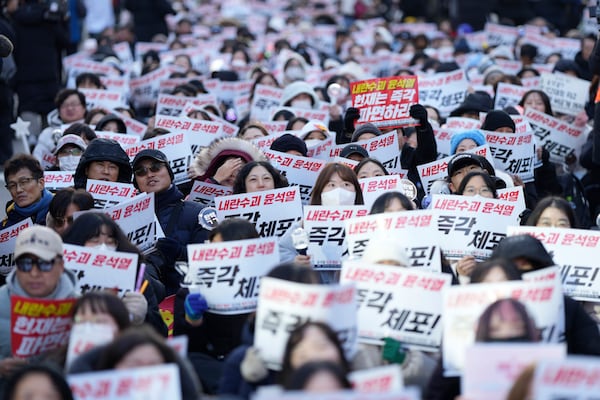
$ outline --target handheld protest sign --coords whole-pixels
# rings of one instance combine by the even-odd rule
[[[47,300],[11,295],[10,300],[11,352],[14,357],[25,358],[44,353],[61,347],[67,344],[72,320],[73,309],[76,298],[57,300]]]
[[[402,372],[401,368],[398,364],[389,365],[354,371],[349,374],[348,378],[352,384],[354,390],[361,393],[389,393],[401,391],[404,387]]]
[[[364,204],[369,210],[377,198],[383,194],[389,192],[399,192],[405,195],[412,200],[416,199],[417,190],[414,184],[407,179],[403,179],[401,175],[386,175],[380,176],[359,179],[359,183],[363,194]]]
[[[74,171],[44,171],[45,188],[53,192],[57,191],[64,188],[70,187],[74,185],[73,179]]]
[[[99,209],[103,209],[108,208],[129,200],[136,196],[137,192],[133,184],[88,179],[86,185],[86,191],[92,195],[94,199],[94,208]]]
[[[557,112],[574,116],[583,111],[588,97],[589,80],[588,81],[557,72],[550,74],[542,74],[540,84],[540,89],[550,96],[552,109],[555,113]]]
[[[158,223],[154,213],[154,193],[143,193],[127,201],[124,201],[117,205],[104,209],[104,212],[112,218],[117,223],[133,244],[137,246],[143,251],[151,247],[154,243],[157,237],[157,227]]]
[[[600,386],[597,378],[600,373],[600,364],[597,357],[573,356],[569,356],[565,359],[559,360],[544,360],[536,365],[534,376],[531,386],[531,392],[534,399],[541,400],[567,399],[580,400],[593,399],[597,397]]]
[[[393,131],[368,139],[352,143],[363,147],[368,153],[370,158],[374,158],[381,162],[388,171],[393,174],[399,174],[406,173],[406,170],[403,170],[401,165],[400,158],[398,139],[396,131]],[[329,157],[330,159],[340,155],[342,150],[348,145],[346,144],[332,146],[329,153]]]
[[[206,299],[210,311],[217,314],[240,314],[255,311],[258,299],[260,279],[280,262],[278,241],[274,238],[251,239],[225,242],[187,245],[189,269],[183,283],[190,288],[190,292],[200,292]]]
[[[497,168],[510,174],[518,175],[524,182],[531,182],[534,178],[535,151],[534,146],[533,132],[517,133],[507,133],[482,131],[486,136],[486,140],[494,160],[493,165]]]
[[[76,323],[72,326],[68,343],[66,362],[67,367],[80,355],[97,346],[108,343],[114,338],[115,333],[110,325],[97,323]]]
[[[14,268],[15,263],[14,254],[17,236],[21,230],[35,225],[30,217],[16,224],[2,230],[0,230],[0,274],[4,276],[8,275]]]
[[[123,149],[125,149],[130,146],[140,142],[140,136],[133,134],[125,134],[117,133],[106,131],[95,131],[97,137],[102,138],[114,140],[120,144]]]
[[[222,196],[232,195],[232,188],[227,186],[219,185],[208,182],[204,182],[199,180],[194,180],[194,182],[191,191],[187,200],[200,203],[209,206],[215,206],[215,198]]]
[[[465,72],[461,70],[444,73],[439,73],[424,77],[419,77],[419,100],[422,104],[426,104],[434,107],[438,109],[443,117],[446,117],[464,101],[466,97],[467,89],[469,85]]]

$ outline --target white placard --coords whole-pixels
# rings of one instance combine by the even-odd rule
[[[589,81],[577,78],[564,74],[556,72],[552,74],[541,74],[540,88],[551,98],[552,110],[556,113],[562,113],[574,116],[583,111],[588,98]]]
[[[137,191],[132,184],[99,180],[88,179],[86,185],[86,191],[91,194],[94,199],[94,208],[99,209],[103,209],[111,207],[128,200],[136,196]]]
[[[107,131],[95,131],[97,137],[100,138],[110,139],[115,141],[119,143],[124,150],[129,146],[133,145],[140,142],[140,136],[133,134],[126,134],[118,133]]]
[[[113,339],[115,333],[111,325],[99,323],[86,322],[84,323],[74,323],[71,328],[69,341],[66,358],[66,363],[67,367],[80,355],[97,346],[108,343]]]
[[[597,377],[600,375],[600,360],[596,357],[570,356],[563,360],[542,361],[536,365],[534,377],[531,387],[532,398],[539,400],[554,400],[558,399],[579,400],[591,400],[597,398],[600,385]]]
[[[154,193],[143,193],[128,201],[125,201],[115,206],[104,209],[104,212],[112,218],[121,228],[131,242],[143,251],[149,249],[154,243],[157,238],[157,223],[154,211]]]
[[[354,371],[349,374],[348,378],[352,385],[354,390],[361,393],[395,393],[404,389],[404,385],[401,367],[395,364],[393,365],[389,365]]]
[[[400,155],[397,134],[395,130],[370,139],[358,141],[353,143],[362,147],[369,153],[369,157],[376,159],[382,163],[390,173],[400,173],[402,169],[400,162]],[[343,148],[347,146],[346,144],[332,146],[329,156],[329,159],[339,155]]]
[[[90,89],[80,88],[79,90],[85,95],[87,111],[96,108],[112,109],[127,106],[126,98],[122,92],[112,90],[94,89]]]
[[[535,151],[534,146],[533,132],[528,132],[520,134],[516,133],[507,133],[482,131],[486,136],[486,141],[493,156],[495,168],[513,175],[517,175],[525,182],[532,182],[534,178]]]
[[[75,171],[44,171],[45,188],[51,191],[57,191],[61,189],[74,186],[73,177]]]
[[[438,109],[443,117],[446,117],[465,100],[468,86],[468,82],[464,70],[458,70],[446,73],[439,73],[423,77],[419,77],[419,104],[432,106]]]
[[[363,194],[364,205],[370,210],[376,199],[385,193],[392,192],[399,192],[406,195],[410,199],[412,196],[411,190],[415,190],[409,186],[405,190],[402,180],[407,175],[406,171],[403,175],[391,175],[379,176],[368,178],[359,179],[359,183]]]
[[[521,100],[523,96],[529,89],[520,85],[516,85],[503,82],[499,82],[497,87],[494,106],[494,109],[499,109],[501,110],[511,106],[513,107],[517,105]]]
[[[231,195],[232,193],[232,188],[228,186],[224,186],[202,181],[195,180],[187,200],[200,203],[209,206],[214,206],[216,197]]]
[[[34,225],[33,220],[29,217],[16,224],[2,230],[0,230],[0,275],[6,276],[11,271],[12,271],[15,264],[14,251],[18,234],[24,229]]]
[[[269,121],[276,110],[279,109],[283,90],[278,88],[267,85],[258,84],[255,88],[250,110],[250,115],[252,120]]]

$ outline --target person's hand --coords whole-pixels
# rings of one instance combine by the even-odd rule
[[[13,357],[9,357],[0,361],[0,376],[6,378],[13,374],[17,370],[27,364],[27,360]]]
[[[524,182],[522,180],[518,175],[514,174],[515,175],[511,175],[511,177],[515,186],[524,186]]]
[[[206,299],[202,294],[198,293],[191,293],[186,296],[184,303],[184,306],[186,321],[193,325],[196,325],[202,320],[204,312],[208,309],[208,305]]]
[[[336,104],[333,104],[329,106],[330,121],[331,120],[337,120],[341,119],[342,109],[340,106]]]
[[[255,347],[249,347],[246,351],[244,358],[240,365],[240,371],[243,378],[248,382],[254,383],[259,381],[265,378],[268,374],[268,369],[264,361],[260,355],[259,350]]]
[[[574,121],[574,125],[578,127],[584,127],[588,121],[590,119],[589,118],[585,110],[581,110],[576,116]]]
[[[129,312],[131,321],[133,325],[139,325],[143,323],[145,319],[147,313],[148,305],[147,301],[143,294],[136,292],[127,292],[123,298],[123,303],[124,301],[126,307]]]
[[[312,266],[311,261],[311,256],[309,255],[305,255],[297,254],[294,259],[294,263],[305,267],[310,267]]]
[[[360,117],[360,112],[359,108],[351,107],[346,110],[346,112],[344,118],[344,127],[345,131],[349,133],[353,133],[355,129],[355,123]]]
[[[228,158],[221,167],[219,167],[213,177],[213,179],[220,183],[225,182],[233,176],[237,175],[237,174],[244,164],[241,158]]]
[[[476,264],[476,259],[472,256],[465,256],[459,260],[456,265],[456,270],[458,275],[466,276],[469,277]]]
[[[409,113],[411,117],[419,121],[420,125],[424,125],[428,123],[428,116],[426,108],[422,105],[417,103],[418,104],[413,104],[410,108]]]

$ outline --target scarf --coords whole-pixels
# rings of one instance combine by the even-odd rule
[[[53,195],[48,190],[44,189],[40,200],[30,205],[25,207],[21,207],[14,203],[13,204],[15,212],[25,217],[31,216],[35,223],[45,225],[45,219],[49,208],[49,204],[53,197]]]

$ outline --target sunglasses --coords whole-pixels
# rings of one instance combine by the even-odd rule
[[[151,163],[149,167],[140,167],[136,169],[135,168],[134,174],[139,177],[141,177],[146,176],[149,171],[154,173],[159,172],[164,165],[164,164],[160,162]]]
[[[46,260],[36,259],[28,257],[24,257],[16,260],[15,264],[18,270],[24,272],[28,272],[32,271],[34,265],[36,265],[41,272],[50,272],[52,269],[56,260],[56,258],[49,261]]]

